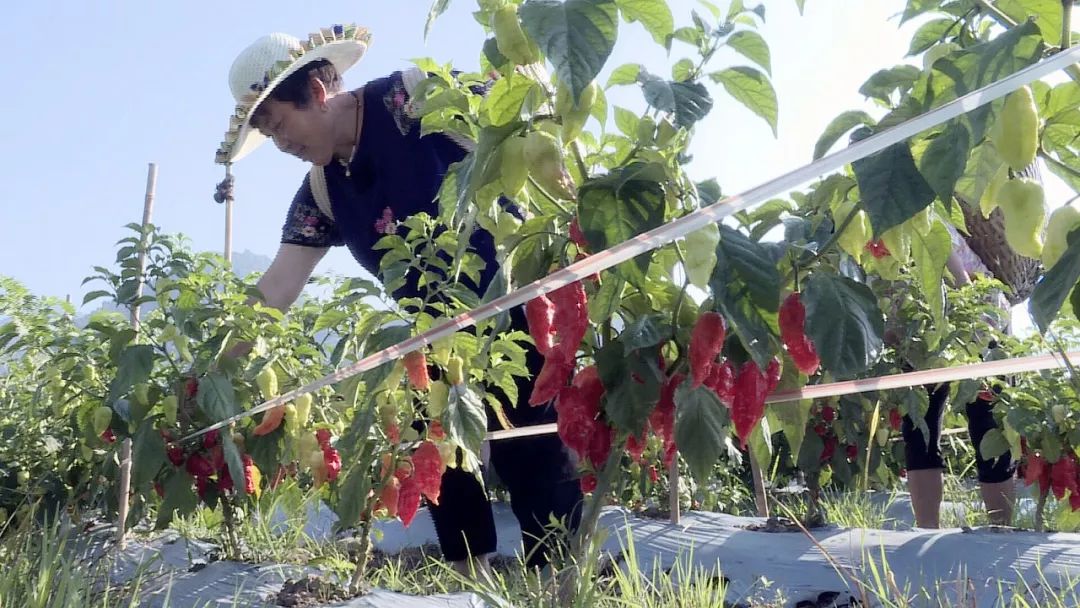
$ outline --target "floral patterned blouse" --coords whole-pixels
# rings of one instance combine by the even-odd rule
[[[443,178],[451,164],[462,159],[466,151],[441,133],[420,136],[420,120],[413,111],[400,72],[369,82],[363,88],[364,103],[361,139],[350,167],[351,177],[338,162],[324,167],[334,218],[330,218],[319,209],[312,195],[309,178],[305,177],[289,209],[280,242],[313,247],[347,246],[355,259],[372,274],[377,274],[380,253],[372,249],[373,244],[384,235],[395,230],[398,220],[420,212],[438,215],[437,194]],[[480,285],[474,286],[481,294],[497,270],[493,240],[488,233],[477,229],[472,240],[473,249],[487,262]],[[408,285],[392,294],[397,298],[419,296],[414,281],[408,281]]]

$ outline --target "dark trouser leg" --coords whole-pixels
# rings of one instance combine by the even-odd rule
[[[993,400],[979,398],[966,406],[969,434],[975,448],[980,490],[991,524],[1006,525],[1011,524],[1015,491],[1013,480],[1014,468],[1011,452],[1007,451],[995,459],[987,459],[983,457],[980,447],[981,441],[988,431],[997,427],[992,414]]]
[[[443,476],[440,492],[440,504],[429,507],[444,558],[448,561],[455,562],[464,560],[471,556],[478,556],[495,552],[497,537],[493,516],[487,494],[480,482],[471,474],[456,468],[448,468]]]
[[[902,431],[905,441],[905,454],[908,471],[908,487],[911,494],[912,505],[917,526],[924,528],[938,528],[940,524],[940,505],[942,498],[943,484],[942,471],[944,466],[940,450],[940,437],[942,421],[949,391],[948,383],[935,387],[927,387],[929,394],[929,407],[924,418],[929,431],[929,438],[915,425],[909,416],[904,417]]]

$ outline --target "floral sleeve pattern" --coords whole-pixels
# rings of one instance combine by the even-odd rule
[[[297,193],[289,209],[282,233],[281,243],[312,247],[328,247],[342,245],[344,242],[333,220],[323,213],[316,204],[312,195],[308,179],[307,176]]]

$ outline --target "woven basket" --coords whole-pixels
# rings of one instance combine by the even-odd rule
[[[1005,294],[1010,304],[1015,305],[1025,300],[1029,297],[1042,270],[1041,261],[1020,255],[1011,249],[1005,239],[1004,217],[1000,208],[996,208],[988,218],[983,218],[977,200],[974,203],[960,199],[965,221],[969,234],[965,236],[968,245],[986,266],[993,276],[1009,288],[1009,292]],[[1041,182],[1041,176],[1036,164],[1016,175]]]

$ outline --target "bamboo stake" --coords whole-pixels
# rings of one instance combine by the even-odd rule
[[[757,513],[758,517],[769,517],[769,511],[767,501],[766,489],[764,483],[764,479],[759,464],[752,451],[749,452],[749,457],[752,475]]]
[[[679,525],[681,520],[680,503],[680,494],[679,490],[680,482],[680,474],[678,466],[678,456],[676,455],[672,460],[671,466],[668,472],[670,522],[674,525]]]
[[[225,198],[225,234],[223,255],[226,261],[231,262],[232,256],[232,235],[233,213],[233,205],[234,199],[231,186],[227,191]],[[231,164],[226,164],[226,181],[231,182],[232,178],[231,171]]]
[[[145,270],[146,256],[146,230],[152,219],[153,203],[156,188],[157,168],[156,163],[150,163],[148,170],[141,227],[135,298],[136,302],[131,309],[131,319],[132,327],[137,336],[140,330],[140,307],[137,302],[143,293],[143,275]],[[121,446],[120,465],[120,482],[118,500],[117,546],[122,549],[125,545],[126,539],[126,524],[129,508],[129,498],[132,462],[132,441],[130,437],[124,440]]]

